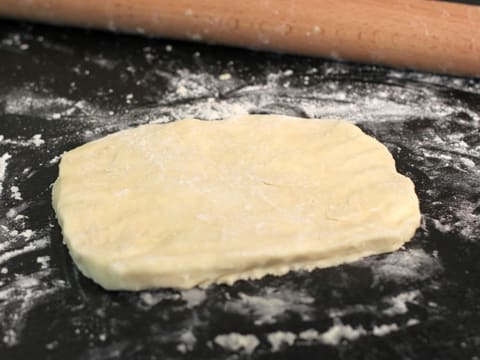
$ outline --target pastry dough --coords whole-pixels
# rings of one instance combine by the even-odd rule
[[[354,125],[345,121],[305,119],[274,115],[256,116],[248,115],[220,121],[181,120],[166,124],[152,124],[122,131],[79,147],[64,154],[60,164],[59,176],[53,187],[53,205],[72,258],[82,272],[107,289],[136,290],[159,287],[185,288],[217,282],[231,283],[238,279],[258,278],[270,273],[280,275],[292,270],[336,265],[366,256],[395,250],[411,238],[420,222],[419,204],[412,181],[396,172],[394,161],[387,148]]]

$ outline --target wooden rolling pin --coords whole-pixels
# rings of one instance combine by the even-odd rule
[[[82,26],[209,42],[340,59],[464,75],[480,76],[480,6],[439,1],[411,0],[246,0],[239,1],[217,0],[72,0],[0,0],[0,16],[28,19],[52,23]]]

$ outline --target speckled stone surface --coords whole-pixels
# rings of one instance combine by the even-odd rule
[[[0,21],[0,182],[2,186],[0,209],[0,349],[1,359],[291,359],[480,359],[480,81],[369,66],[330,62],[313,58],[285,56],[232,48]],[[240,281],[231,286],[214,286],[186,291],[167,289],[134,293],[105,291],[78,273],[66,250],[50,204],[50,185],[57,176],[59,156],[65,151],[96,138],[130,126],[152,122],[164,122],[187,117],[218,119],[241,113],[277,113],[308,117],[338,117],[356,122],[365,131],[387,145],[397,161],[397,169],[415,182],[424,220],[414,239],[402,250],[353,263],[311,272],[293,272],[281,277],[268,276],[258,281]]]

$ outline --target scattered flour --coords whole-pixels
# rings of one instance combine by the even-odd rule
[[[303,339],[301,340],[310,341],[308,342],[314,341],[320,339],[320,334],[317,330],[313,329],[308,329],[303,331],[298,334],[298,338]]]
[[[74,105],[74,102],[62,97],[57,97],[41,96],[32,92],[21,90],[19,89],[8,94],[4,99],[5,103],[4,110],[6,114],[10,114],[27,115],[37,113],[38,115],[49,114],[56,112],[53,110],[59,110],[66,109]]]
[[[269,342],[271,346],[272,351],[278,351],[285,345],[289,346],[293,345],[297,336],[294,333],[290,332],[277,331],[267,335],[267,339]]]
[[[345,325],[337,319],[334,323],[327,331],[320,333],[315,329],[307,329],[297,334],[293,334],[292,338],[295,339],[302,340],[308,343],[321,343],[332,346],[336,346],[343,340],[354,341],[364,336],[384,336],[390,333],[402,330],[402,327],[394,323],[390,324],[382,324],[377,326],[375,325],[371,330],[367,330],[362,326],[353,327],[350,325]],[[410,319],[405,326],[407,327],[417,325],[419,322],[415,319]]]
[[[18,187],[16,186],[11,186],[10,188],[11,194],[11,198],[12,198],[16,200],[23,200],[20,192]]]
[[[378,326],[374,326],[372,331],[373,335],[378,336],[384,336],[392,332],[396,331],[400,330],[399,329],[397,324],[393,323],[394,324],[385,324]]]
[[[21,248],[10,250],[1,254],[0,255],[0,264],[2,264],[13,258],[23,254],[42,249],[47,247],[50,243],[50,238],[46,236],[46,237],[31,241]]]
[[[42,139],[42,135],[40,134],[35,134],[30,140],[30,142],[34,144],[36,147],[40,146],[46,142]]]
[[[41,265],[41,269],[46,269],[50,266],[49,265],[51,259],[50,256],[46,255],[45,256],[41,256],[37,257],[36,262],[40,264]]]
[[[183,290],[181,292],[181,298],[186,302],[186,306],[190,308],[196,307],[205,301],[207,295],[206,294],[205,290],[197,288],[191,288],[193,289]]]
[[[168,292],[168,293],[163,292],[159,291],[161,292],[141,292],[139,296],[139,297],[141,301],[141,307],[148,309],[166,300],[177,300],[181,298],[180,294],[176,293],[172,293]]]
[[[45,140],[42,139],[42,135],[40,134],[35,134],[29,139],[8,139],[6,138],[2,135],[0,135],[0,143],[19,146],[26,147],[33,145],[33,146],[38,147],[44,144]]]
[[[51,280],[51,270],[47,269],[29,275],[15,275],[13,280],[6,285],[0,286],[0,334],[4,334],[2,339],[6,346],[14,346],[19,342],[21,333],[24,327],[29,311],[43,300],[65,287],[65,283],[60,280]]]
[[[247,354],[252,354],[257,347],[261,343],[255,335],[244,335],[237,333],[229,333],[231,334],[217,335],[214,339],[214,343],[215,343],[223,348],[228,351],[237,352],[243,352]]]
[[[382,280],[386,281],[403,282],[413,280],[421,280],[426,279],[441,271],[443,268],[438,258],[428,254],[422,249],[410,249],[406,250],[400,250],[387,255],[371,257],[356,263],[357,265],[370,267],[373,273],[375,284]]]
[[[396,296],[386,301],[392,305],[388,308],[383,310],[383,313],[390,316],[407,313],[408,309],[407,307],[407,303],[417,304],[416,299],[420,296],[420,291],[417,290],[401,293]]]
[[[58,155],[49,160],[49,163],[53,165],[54,164],[58,163],[60,161],[61,157],[61,156]]]
[[[7,162],[10,158],[11,160],[11,155],[8,153],[4,153],[0,158],[0,195],[2,194],[3,188],[3,180],[4,182],[7,166]]]
[[[342,340],[346,340],[353,341],[359,338],[368,334],[368,332],[361,326],[355,327],[355,328],[350,325],[345,325],[338,320],[336,320],[334,324],[328,330],[323,333],[319,333],[317,330],[313,329],[304,330],[298,334],[298,338],[306,341],[310,343],[315,342],[319,342],[327,345],[334,346],[338,345]]]
[[[78,101],[69,99],[64,97],[56,97],[40,94],[29,90],[17,89],[6,95],[1,99],[4,103],[4,113],[9,114],[33,116],[50,120],[60,120],[68,121],[73,115],[74,117],[95,122],[99,120],[105,126],[108,122],[104,116],[107,112],[94,106],[83,100]],[[41,134],[35,134],[28,140],[3,139],[4,143],[22,146],[27,146],[31,145],[38,146],[45,144]]]
[[[357,339],[362,336],[367,334],[366,330],[361,326],[356,327],[354,328],[349,325],[345,325],[340,322],[338,322],[335,324],[323,334],[319,335],[319,340],[323,343],[329,345],[335,346],[343,339],[352,341]]]
[[[237,313],[244,315],[251,315],[255,318],[254,323],[256,325],[270,324],[274,323],[287,312],[293,312],[299,314],[303,319],[308,319],[312,310],[311,304],[315,301],[312,297],[302,291],[293,292],[292,290],[286,289],[264,288],[258,296],[251,296],[243,293],[239,293],[239,299],[235,299],[226,303],[224,307],[226,311]]]
[[[410,319],[408,320],[406,325],[409,326],[415,326],[419,324],[421,322],[417,319],[411,318],[413,319]]]
[[[418,304],[422,293],[418,290],[410,290],[412,291],[403,292],[391,297],[385,297],[381,299],[381,303],[379,305],[371,304],[358,304],[351,306],[347,306],[339,309],[335,308],[329,310],[328,313],[331,318],[337,318],[353,314],[366,313],[376,314],[381,313],[388,316],[394,316],[408,313],[407,304]]]
[[[27,229],[18,234],[23,237],[27,240],[28,240],[33,236],[35,232],[34,231],[30,229]]]

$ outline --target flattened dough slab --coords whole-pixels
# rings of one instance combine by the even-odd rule
[[[330,266],[359,259],[365,256],[396,250],[411,238],[420,222],[419,202],[410,179],[396,172],[394,160],[384,145],[346,121],[305,119],[273,115],[257,116],[250,115],[219,121],[182,120],[166,124],[152,124],[122,131],[79,147],[65,154],[61,160],[59,176],[53,187],[53,205],[72,258],[82,272],[107,289],[136,290],[159,287],[185,288],[217,282],[231,283],[240,278],[258,278],[270,273],[280,275],[291,270]]]

